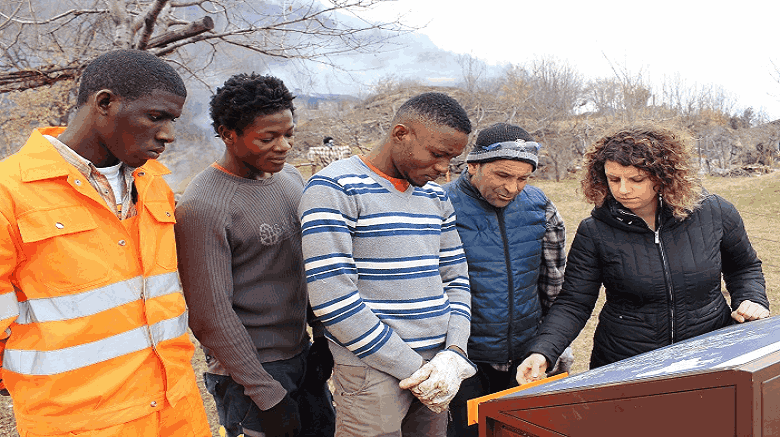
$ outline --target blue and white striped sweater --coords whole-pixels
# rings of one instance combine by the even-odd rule
[[[470,296],[466,260],[455,226],[454,212],[445,192],[438,185],[430,183],[422,187],[411,187],[401,194],[390,182],[373,172],[357,157],[333,163],[311,178],[306,188],[299,208],[307,280],[312,308],[325,325],[328,337],[335,343],[334,359],[344,365],[357,358],[373,367],[402,379],[414,372],[422,362],[421,354],[427,356],[453,344],[465,350],[470,328]]]

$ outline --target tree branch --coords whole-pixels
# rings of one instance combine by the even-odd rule
[[[6,18],[8,22],[12,22],[23,25],[41,25],[48,24],[69,16],[79,16],[87,14],[104,14],[108,12],[108,10],[104,9],[82,10],[84,9],[72,9],[45,20],[35,20],[31,21],[18,19],[14,18],[13,15],[9,16],[0,12],[0,17]]]
[[[10,23],[12,22],[12,18],[18,13],[21,8],[23,4],[22,2],[19,2],[19,4],[15,11],[9,16],[6,16],[1,13],[0,14],[1,15],[7,19],[4,23],[0,24],[0,31]]]
[[[210,16],[206,16],[192,23],[186,27],[172,31],[167,32],[152,39],[142,48],[146,49],[159,48],[167,46],[169,44],[207,32],[214,28],[214,23]]]
[[[128,12],[123,5],[121,5],[119,0],[107,0],[109,4],[109,10],[111,18],[115,25],[114,39],[113,42],[114,46],[118,48],[130,48],[132,45],[132,40],[131,19]]]
[[[22,91],[44,86],[48,86],[61,81],[75,79],[79,76],[84,65],[79,66],[61,67],[55,67],[51,66],[34,70],[26,70],[0,74],[0,94],[15,91]]]
[[[142,50],[146,49],[150,38],[154,30],[155,24],[161,12],[168,2],[168,0],[156,0],[143,17],[143,31],[137,45],[138,50]]]
[[[214,56],[241,56],[231,52],[234,47],[281,59],[304,59],[335,66],[330,56],[379,47],[394,36],[414,30],[397,20],[377,24],[360,19],[359,12],[387,0],[331,0],[323,5],[317,0],[288,0],[284,12],[263,2],[248,0],[91,0],[92,8],[70,8],[70,1],[53,3],[48,0],[18,0],[23,6],[8,7],[0,17],[0,55],[0,74],[0,93],[45,86],[77,75],[82,65],[108,49],[137,47],[161,57],[174,53],[199,59],[201,48],[195,45],[191,54],[187,49],[194,44],[202,43],[211,44]],[[25,7],[46,4],[51,16],[38,20],[34,13],[25,15]],[[207,68],[201,62],[191,63],[174,56],[178,61],[201,74]],[[336,13],[348,14],[360,20],[357,24],[341,23]],[[197,22],[190,19],[195,8],[206,13]]]

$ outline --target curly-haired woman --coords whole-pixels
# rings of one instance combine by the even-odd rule
[[[719,196],[703,192],[693,178],[688,149],[681,137],[664,129],[651,127],[625,129],[598,140],[585,155],[586,174],[581,182],[585,197],[596,206],[590,216],[581,222],[570,250],[562,290],[545,319],[538,336],[529,347],[529,355],[518,369],[517,380],[521,385],[539,377],[579,333],[592,313],[602,284],[606,292],[606,302],[600,314],[590,364],[594,368],[715,330],[729,324],[769,317],[769,306],[761,264],[749,241],[740,216],[734,206]],[[721,292],[721,275],[731,298],[732,310]]]

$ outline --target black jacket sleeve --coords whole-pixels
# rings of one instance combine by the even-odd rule
[[[586,323],[594,309],[602,282],[602,263],[599,258],[597,245],[598,231],[594,224],[594,218],[587,218],[580,223],[568,256],[562,289],[545,318],[538,335],[529,347],[529,353],[540,353],[548,360],[548,369],[552,367],[565,348],[575,339]]]
[[[760,261],[748,238],[742,219],[734,206],[723,198],[715,196],[720,208],[723,227],[723,237],[720,245],[723,277],[728,291],[731,297],[731,306],[735,311],[745,299],[760,304],[769,310],[769,304],[765,288],[765,282]]]

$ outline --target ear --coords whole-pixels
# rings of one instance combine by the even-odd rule
[[[411,128],[407,125],[401,123],[397,123],[399,124],[394,125],[391,131],[391,138],[398,142],[404,142],[406,138],[412,134]]]
[[[467,164],[468,174],[473,177],[478,169],[480,164],[478,163],[469,163]]]
[[[218,132],[220,137],[227,146],[232,145],[235,141],[237,135],[234,130],[230,129],[223,125],[218,126]]]
[[[102,115],[109,115],[110,109],[114,106],[118,105],[119,97],[115,93],[110,90],[106,89],[102,89],[93,94],[91,101],[93,102],[95,110],[99,112]]]

